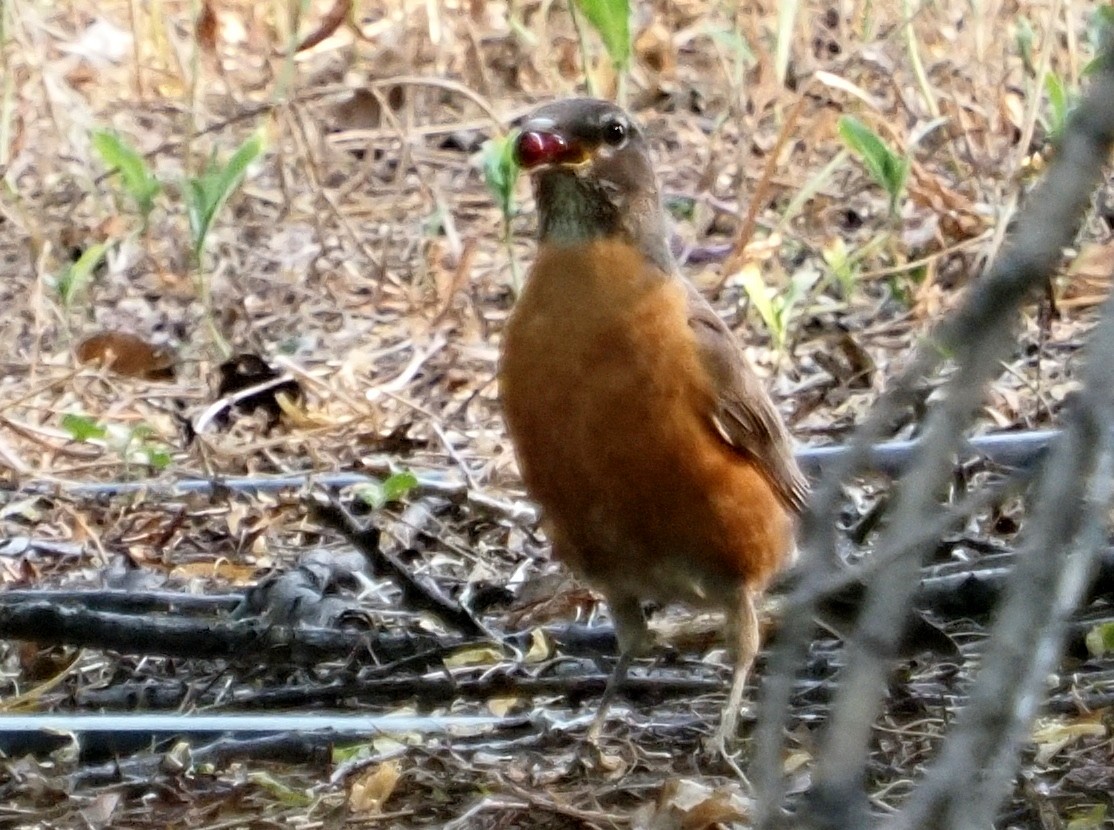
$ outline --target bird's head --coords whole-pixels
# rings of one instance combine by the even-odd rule
[[[673,269],[656,177],[642,130],[624,110],[609,102],[585,97],[552,102],[535,110],[522,121],[513,152],[520,167],[533,177],[539,212],[539,238],[553,244],[575,244],[596,238],[618,235],[625,236],[666,272]]]

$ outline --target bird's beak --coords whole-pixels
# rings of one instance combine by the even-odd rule
[[[579,167],[590,160],[590,153],[582,142],[568,137],[556,131],[551,122],[536,124],[529,122],[525,125],[515,141],[514,154],[516,161],[521,168],[529,172],[544,167]]]

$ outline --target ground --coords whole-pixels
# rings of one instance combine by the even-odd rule
[[[620,95],[648,130],[683,267],[735,330],[801,445],[838,443],[1003,243],[1012,215],[1046,162],[1094,53],[1091,5],[1053,2],[892,4],[801,2],[793,19],[782,4],[636,3],[631,67],[618,74],[586,19],[575,26],[567,4],[395,0],[297,4],[167,0],[53,5],[16,0],[0,9],[0,453],[0,583],[9,589],[103,587],[219,594],[288,568],[313,549],[350,550],[311,516],[303,491],[103,494],[65,489],[75,483],[301,473],[413,471],[417,486],[395,477],[367,512],[405,563],[455,596],[499,595],[485,619],[500,630],[524,630],[607,612],[548,559],[503,429],[493,380],[501,330],[532,253],[533,205],[523,180],[505,218],[484,178],[484,146],[536,103],[570,94]],[[708,806],[705,822],[740,820],[740,785],[726,765],[694,758],[721,697],[671,698],[609,728],[612,771],[585,770],[578,736],[531,732],[470,740],[367,743],[367,760],[234,761],[103,781],[72,757],[7,760],[0,772],[0,817],[24,827],[413,826],[664,826],[670,796]],[[227,712],[236,692],[346,678],[344,660],[302,669],[58,647],[44,650],[0,642],[0,710],[28,712],[124,708],[128,690],[182,680],[192,691],[169,707]],[[1109,281],[1114,200],[1101,191],[1059,276],[1025,310],[1013,359],[987,394],[979,431],[1051,427],[1078,374],[1076,354]],[[1060,701],[1032,743],[1001,826],[1098,827],[1111,803],[1109,712],[1070,705],[1072,695],[1109,701],[1110,662],[1075,654],[1052,692]],[[921,660],[901,670],[877,741],[876,804],[898,803],[961,699],[965,673],[951,664]],[[257,354],[298,381],[303,392],[275,414],[206,420],[227,352]],[[815,695],[801,693],[789,768],[802,788],[839,650],[829,640],[817,644]],[[255,136],[262,148],[201,239],[189,217],[210,158],[219,167]],[[950,542],[953,556],[1007,549],[1017,531],[1018,505],[1006,504]],[[846,139],[854,117],[909,174],[891,198]],[[373,629],[443,630],[378,584],[362,602]],[[724,677],[713,642],[679,636],[663,672],[694,680]],[[453,703],[458,713],[561,711],[569,697],[508,695]],[[480,649],[440,670],[461,680],[508,667],[506,654]],[[115,131],[146,160],[114,176],[96,131]],[[868,514],[883,485],[862,481],[849,490],[848,526]],[[409,701],[333,700],[350,711],[396,712]],[[961,645],[978,646],[980,621],[944,621]],[[684,725],[638,726],[649,713],[697,713]],[[146,212],[139,203],[146,166],[162,185]]]

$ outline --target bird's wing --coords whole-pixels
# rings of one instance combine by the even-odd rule
[[[695,288],[686,282],[688,293],[688,322],[695,336],[700,359],[711,380],[715,399],[715,408],[711,416],[716,430],[723,440],[734,449],[759,464],[784,503],[795,512],[803,510],[808,490],[807,481],[795,462],[788,434],[770,398],[759,379],[751,369],[741,348],[731,331]]]

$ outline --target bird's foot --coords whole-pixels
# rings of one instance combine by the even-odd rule
[[[703,751],[710,759],[721,760],[726,764],[733,774],[749,788],[749,782],[738,761],[743,756],[742,743],[738,731],[739,717],[743,710],[728,706],[724,711],[719,725],[714,733],[703,740]]]
[[[733,733],[726,732],[721,726],[713,735],[705,739],[703,749],[707,756],[724,763],[746,788],[750,789],[750,782],[738,762],[743,753],[739,745],[738,737]]]
[[[595,773],[603,773],[607,775],[614,775],[623,771],[627,765],[627,761],[620,755],[608,753],[599,740],[598,736],[594,738],[590,737],[583,743],[578,753],[578,758],[583,768]]]

